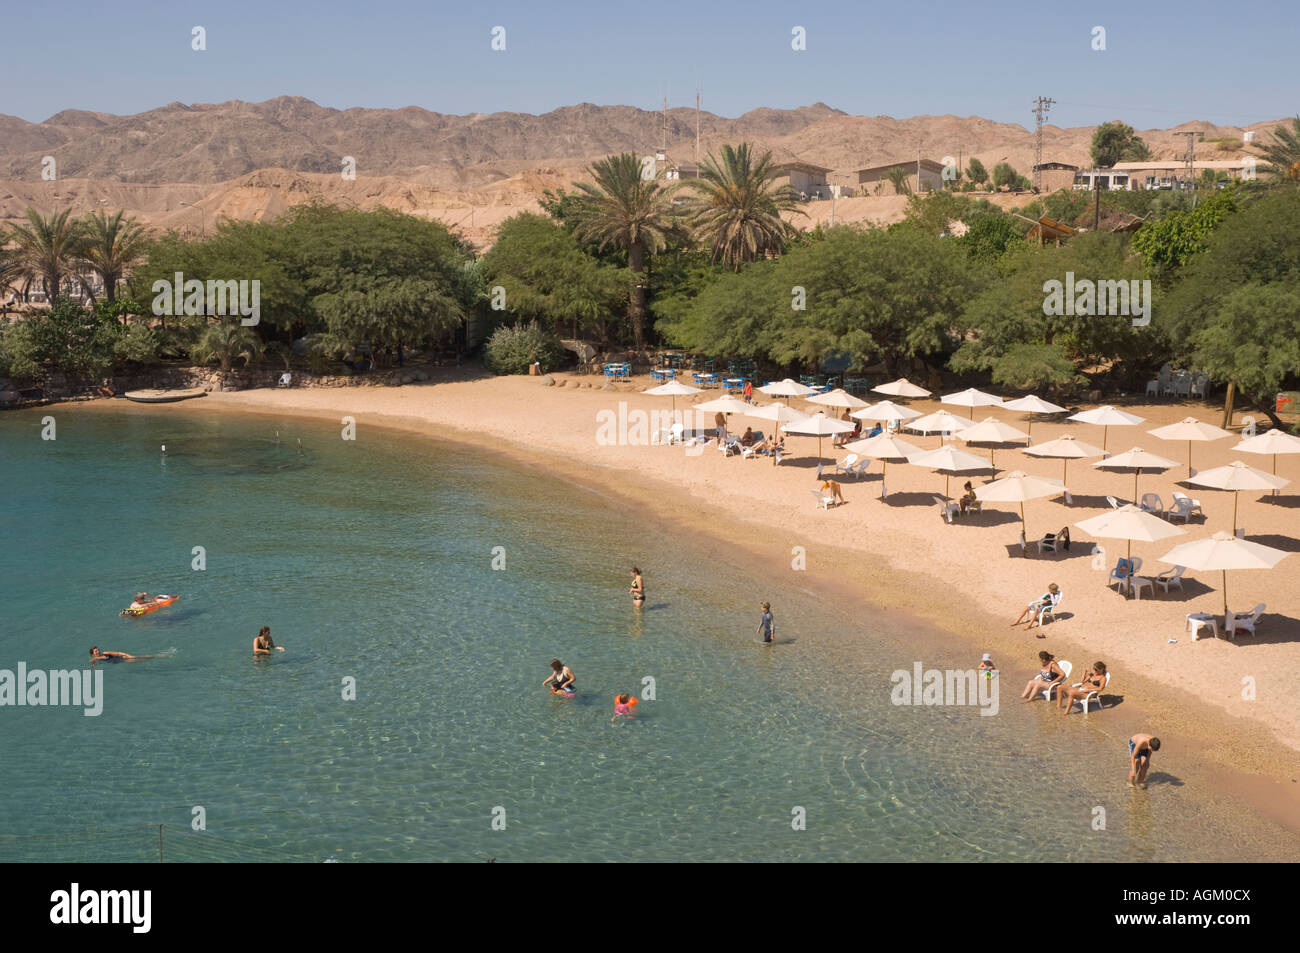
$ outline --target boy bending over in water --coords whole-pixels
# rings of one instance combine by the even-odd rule
[[[1146,789],[1146,779],[1150,764],[1151,754],[1161,749],[1161,742],[1159,738],[1148,734],[1139,733],[1132,736],[1128,743],[1130,755],[1130,771],[1128,779],[1128,785]]]

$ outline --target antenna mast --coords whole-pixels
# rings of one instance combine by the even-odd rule
[[[701,98],[700,94],[697,90],[696,101],[696,128],[695,145],[694,160],[698,164],[700,141],[700,128]]]
[[[1035,191],[1041,191],[1042,179],[1043,149],[1043,126],[1051,105],[1056,102],[1052,99],[1040,96],[1033,102],[1035,107],[1032,111],[1036,118],[1035,139],[1035,160],[1033,172],[1033,183]]]

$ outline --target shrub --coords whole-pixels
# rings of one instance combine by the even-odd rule
[[[525,374],[532,363],[539,362],[543,373],[559,365],[563,350],[558,338],[535,322],[499,327],[490,337],[485,346],[485,363],[488,368],[498,374]]]

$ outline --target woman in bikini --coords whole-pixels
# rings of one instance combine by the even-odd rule
[[[284,648],[280,646],[276,646],[270,635],[270,628],[264,625],[259,632],[253,643],[254,656],[270,656],[273,651],[285,652]]]
[[[1022,696],[1023,701],[1030,702],[1047,687],[1059,682],[1065,678],[1065,674],[1056,661],[1051,653],[1042,650],[1039,654],[1042,667],[1039,673],[1028,682]]]
[[[1061,715],[1068,715],[1076,701],[1082,702],[1091,692],[1098,692],[1106,685],[1106,666],[1103,662],[1099,661],[1094,663],[1093,669],[1078,686],[1061,686],[1058,690],[1058,705]]]
[[[575,675],[570,668],[557,659],[551,659],[550,666],[553,672],[543,683],[543,688],[550,684],[552,694],[574,693]]]
[[[645,586],[640,568],[634,567],[630,571],[632,578],[632,584],[629,591],[633,598],[634,607],[639,608],[643,607],[646,597]]]

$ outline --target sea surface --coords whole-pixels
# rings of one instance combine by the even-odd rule
[[[621,501],[501,456],[362,424],[348,441],[340,424],[162,408],[110,411],[63,406],[0,414],[0,669],[85,669],[89,647],[171,657],[104,666],[103,714],[87,718],[79,707],[0,707],[0,861],[810,861],[1184,861],[1294,858],[1298,839],[1201,786],[1172,750],[1157,755],[1148,791],[1128,790],[1124,703],[1084,719],[1017,702],[1026,674],[1000,681],[997,716],[970,705],[893,705],[891,672],[977,666],[965,643],[914,637],[888,613],[815,596],[794,570],[775,577],[741,549],[703,545]],[[177,604],[137,621],[118,617],[137,589],[181,595]],[[577,696],[557,699],[541,687],[553,656],[575,669]],[[773,602],[779,645],[756,644],[760,601]],[[287,651],[255,662],[250,644],[262,624]],[[631,565],[644,569],[649,600],[639,613],[627,595]],[[635,719],[610,722],[614,694],[642,696]],[[41,439],[45,416],[55,418],[55,440]]]

